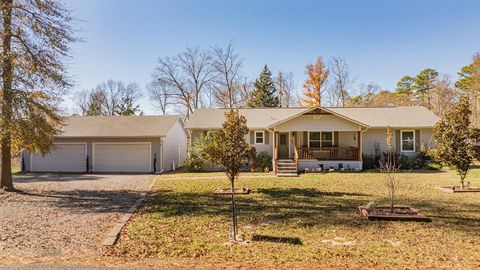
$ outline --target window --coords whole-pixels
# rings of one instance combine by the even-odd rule
[[[255,144],[264,144],[264,131],[256,131],[255,134]]]
[[[314,148],[319,148],[321,145],[321,140],[320,132],[309,132],[309,145],[307,146]]]
[[[334,143],[333,142],[333,132],[322,132],[322,147],[333,147]]]
[[[333,132],[309,132],[309,138],[308,143],[309,141],[309,147],[315,148],[326,147],[332,147],[334,144],[333,136]]]
[[[287,143],[287,135],[285,134],[280,134],[280,144],[282,145],[286,145]]]
[[[415,150],[415,132],[413,131],[401,131],[401,151],[404,152],[414,152]]]

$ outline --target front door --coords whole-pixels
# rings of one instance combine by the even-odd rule
[[[289,157],[289,133],[279,133],[278,152],[278,158],[281,159],[288,159]]]

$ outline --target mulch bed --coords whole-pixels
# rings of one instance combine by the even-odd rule
[[[462,190],[460,186],[445,186],[443,187],[438,187],[436,188],[440,190],[449,193],[463,193],[476,192],[480,192],[480,188],[476,187],[464,187]]]
[[[368,208],[361,206],[358,208],[361,216],[365,217],[369,220],[375,220],[398,221],[412,221],[427,222],[431,222],[432,220],[424,215],[418,212],[418,210],[409,206],[395,206],[392,214],[389,206],[373,206]]]
[[[232,195],[231,189],[229,188],[218,188],[213,192],[215,196],[216,195]],[[247,195],[251,193],[251,189],[247,188],[243,188],[239,189],[235,189],[235,194],[238,195]]]

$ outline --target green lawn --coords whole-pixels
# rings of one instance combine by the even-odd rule
[[[239,198],[239,227],[247,240],[255,240],[248,244],[228,245],[228,229],[231,223],[229,198],[213,196],[212,191],[219,186],[229,187],[227,180],[217,173],[203,174],[172,174],[160,176],[153,191],[123,233],[112,254],[118,256],[153,259],[177,265],[214,266],[224,266],[263,269],[295,268],[314,269],[320,266],[339,269],[352,268],[437,268],[480,268],[480,193],[460,194],[447,194],[434,188],[438,186],[458,183],[456,175],[452,171],[432,172],[400,173],[399,203],[413,205],[433,219],[433,223],[370,222],[358,216],[357,207],[371,202],[386,203],[386,191],[381,173],[336,173],[303,175],[297,178],[276,178],[269,174],[247,174],[238,181],[238,186],[251,188],[255,193]],[[468,179],[473,185],[480,186],[480,169],[474,169]]]

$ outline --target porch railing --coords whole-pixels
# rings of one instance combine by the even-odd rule
[[[319,148],[305,147],[299,147],[299,159],[305,159],[328,160],[360,160],[360,153],[359,148],[353,147],[323,147]]]

